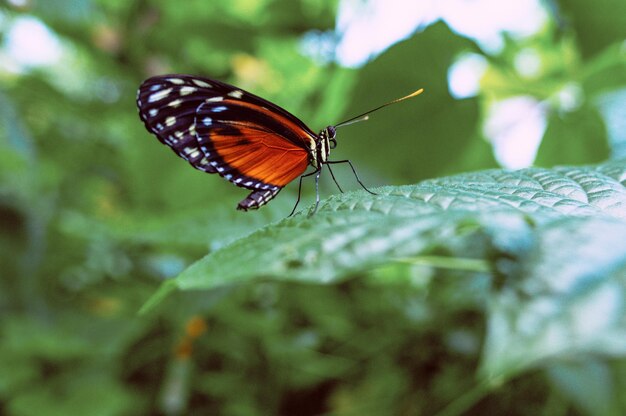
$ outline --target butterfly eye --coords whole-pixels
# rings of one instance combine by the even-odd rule
[[[330,144],[330,149],[335,149],[337,145],[336,139],[334,138],[333,138],[329,140]]]

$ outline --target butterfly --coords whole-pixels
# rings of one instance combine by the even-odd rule
[[[269,202],[288,184],[300,176],[298,198],[290,216],[294,213],[299,202],[303,178],[315,175],[316,199],[315,212],[319,204],[319,178],[323,167],[327,166],[340,191],[343,192],[330,168],[331,164],[348,163],[360,185],[367,191],[371,193],[360,180],[350,160],[329,160],[330,150],[336,147],[336,129],[343,126],[368,119],[370,113],[386,106],[421,94],[421,89],[336,125],[329,125],[316,134],[299,119],[281,107],[242,89],[213,79],[179,74],[171,74],[152,77],[142,82],[137,94],[137,103],[140,117],[148,130],[196,169],[209,173],[216,173],[238,186],[252,191],[247,197],[238,203],[237,209],[246,211],[259,208]],[[314,169],[311,173],[304,174],[309,165]]]

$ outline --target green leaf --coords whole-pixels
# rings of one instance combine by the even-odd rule
[[[575,357],[585,353],[602,354],[619,356],[626,353],[626,221],[609,218],[591,218],[570,217],[551,222],[542,228],[532,249],[526,256],[519,274],[493,298],[488,310],[488,330],[483,353],[482,374],[496,383],[528,367],[556,357]]]
[[[618,1],[608,0],[602,0],[591,2],[580,0],[560,0],[559,3],[568,23],[572,26],[577,36],[577,40],[584,56],[587,57],[594,55],[610,44],[620,42],[624,40],[624,27],[626,27],[626,3]]]
[[[252,281],[262,278],[326,284],[363,273],[374,267],[412,257],[444,253],[454,265],[458,258],[489,259],[493,268],[502,266],[502,257],[511,258],[519,270],[543,267],[551,252],[562,246],[551,240],[551,246],[543,247],[543,240],[561,227],[569,232],[570,228],[590,222],[592,226],[611,227],[616,236],[626,238],[626,230],[618,218],[626,218],[626,193],[621,182],[626,174],[626,164],[622,161],[587,167],[566,167],[551,169],[528,169],[517,171],[492,170],[427,181],[409,186],[379,188],[374,196],[362,191],[333,196],[324,201],[315,215],[308,217],[306,211],[267,226],[208,255],[188,268],[167,286],[185,290],[209,289]],[[626,260],[626,247],[611,241],[615,258],[600,258],[582,269],[608,267],[607,260],[615,261],[621,254]],[[575,266],[583,257],[566,259]],[[601,244],[609,236],[598,234]],[[576,248],[577,241],[573,239],[571,250]]]
[[[626,88],[601,95],[596,101],[597,105],[606,125],[607,133],[613,158],[617,159],[626,157]]]
[[[556,159],[562,163],[574,164],[588,162],[597,162],[605,160],[609,157],[610,152],[606,129],[603,120],[595,109],[589,106],[578,110],[574,112],[561,115],[552,113],[549,120],[548,128],[541,142],[535,163],[541,166],[551,165]]]
[[[416,98],[376,113],[365,123],[359,123],[339,132],[337,149],[333,153],[335,157],[341,159],[349,157],[357,166],[368,166],[374,173],[362,172],[368,184],[381,182],[380,178],[387,178],[387,183],[394,179],[406,183],[407,179],[413,180],[434,177],[469,170],[496,166],[491,150],[479,136],[479,103],[477,99],[456,100],[450,95],[447,74],[450,67],[458,55],[464,52],[476,50],[476,44],[453,33],[443,22],[439,22],[416,34],[411,38],[395,45],[359,71],[356,86],[350,97],[350,105],[343,116],[337,118],[337,122],[361,113],[382,103],[424,87],[424,93]]]

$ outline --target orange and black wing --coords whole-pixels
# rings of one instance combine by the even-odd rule
[[[193,166],[208,173],[216,173],[235,184],[253,191],[248,197],[239,203],[238,208],[244,210],[257,208],[271,200],[284,186],[303,173],[307,168],[310,149],[314,144],[316,136],[305,124],[285,110],[259,97],[235,87],[215,80],[184,75],[165,75],[148,79],[141,86],[138,93],[137,103],[146,128]]]

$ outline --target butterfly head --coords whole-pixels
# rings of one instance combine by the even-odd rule
[[[337,143],[335,138],[336,136],[336,128],[333,126],[329,126],[324,130],[326,130],[329,143],[330,149],[334,149],[336,147]]]

